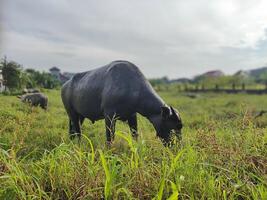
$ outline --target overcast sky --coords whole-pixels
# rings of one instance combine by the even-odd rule
[[[189,77],[209,70],[220,69],[227,73],[232,73],[240,69],[248,69],[267,65],[267,0],[261,0],[164,0],[78,0],[0,0],[0,15],[1,19],[0,50],[1,58],[5,54],[9,60],[14,60],[28,67],[44,70],[48,70],[51,66],[57,66],[64,71],[77,72],[89,70],[119,59],[128,60],[138,65],[147,77],[161,77],[166,75],[171,78],[184,77]]]

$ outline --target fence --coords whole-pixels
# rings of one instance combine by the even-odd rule
[[[241,85],[241,88],[237,88],[235,84],[234,85],[233,83],[231,88],[223,88],[216,84],[214,88],[205,88],[205,87],[203,84],[200,89],[198,85],[197,85],[193,88],[188,88],[185,84],[184,91],[188,92],[197,93],[206,93],[210,92],[217,93],[225,93],[234,94],[239,93],[256,94],[267,94],[267,84],[265,85],[265,89],[246,89],[246,85],[244,84]],[[177,89],[181,91],[181,87]]]

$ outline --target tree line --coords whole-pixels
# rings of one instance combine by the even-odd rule
[[[2,70],[2,74],[4,83],[6,90],[11,91],[11,92],[20,90],[24,88],[33,88],[37,87],[49,89],[52,89],[60,86],[60,82],[52,75],[51,74],[46,72],[42,72],[32,69],[24,69],[22,65],[14,61],[10,61],[5,57],[1,59],[0,66],[0,70]]]
[[[255,87],[261,86],[265,86],[267,83],[267,70],[256,76],[252,76],[232,75],[225,75],[217,77],[207,76],[197,76],[192,79],[184,78],[171,80],[166,77],[158,78],[149,80],[153,87],[175,85],[179,85],[182,87],[199,87],[199,89],[208,88],[213,88],[217,85],[221,87],[222,88],[231,88],[235,87],[238,88],[242,88],[244,84],[245,85],[252,88]]]

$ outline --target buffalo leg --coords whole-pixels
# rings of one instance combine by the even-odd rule
[[[109,144],[114,140],[115,126],[116,122],[115,115],[111,116],[113,115],[109,115],[105,116],[105,118],[106,131],[106,135],[107,143]]]
[[[133,138],[136,139],[138,138],[137,125],[137,117],[135,113],[134,115],[129,118],[128,120],[128,124],[130,128],[132,135]]]
[[[81,128],[85,118],[83,116],[79,116],[79,127]],[[79,135],[78,133],[78,139],[80,145],[81,139],[81,130]]]
[[[71,136],[73,128],[72,126],[72,122],[70,118],[69,120],[69,133]]]
[[[81,127],[83,123],[85,118],[81,116],[80,115],[79,121],[80,119],[80,125]]]
[[[77,134],[79,137],[79,139],[81,135],[80,124],[79,118],[78,114],[76,114],[72,113],[70,119],[70,138],[73,139],[74,139],[75,135]]]

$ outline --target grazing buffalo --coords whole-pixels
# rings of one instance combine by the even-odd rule
[[[22,102],[28,103],[33,106],[39,106],[44,109],[47,109],[48,99],[44,94],[40,93],[31,93],[29,94],[25,94],[21,96],[18,96],[18,98],[20,98]]]
[[[110,143],[114,137],[116,119],[119,119],[123,121],[127,121],[133,136],[137,138],[137,118],[136,113],[139,113],[150,121],[153,125],[156,131],[158,137],[162,139],[164,143],[169,142],[171,134],[171,130],[175,131],[177,135],[180,135],[182,127],[181,119],[177,111],[173,108],[166,105],[162,99],[158,96],[137,66],[127,61],[114,61],[114,62],[94,70],[76,74],[68,81],[63,85],[61,93],[62,100],[69,117],[69,132],[72,139],[76,135],[80,137],[81,133],[80,126],[85,118],[89,119],[94,123],[96,120],[105,119],[107,143]]]

